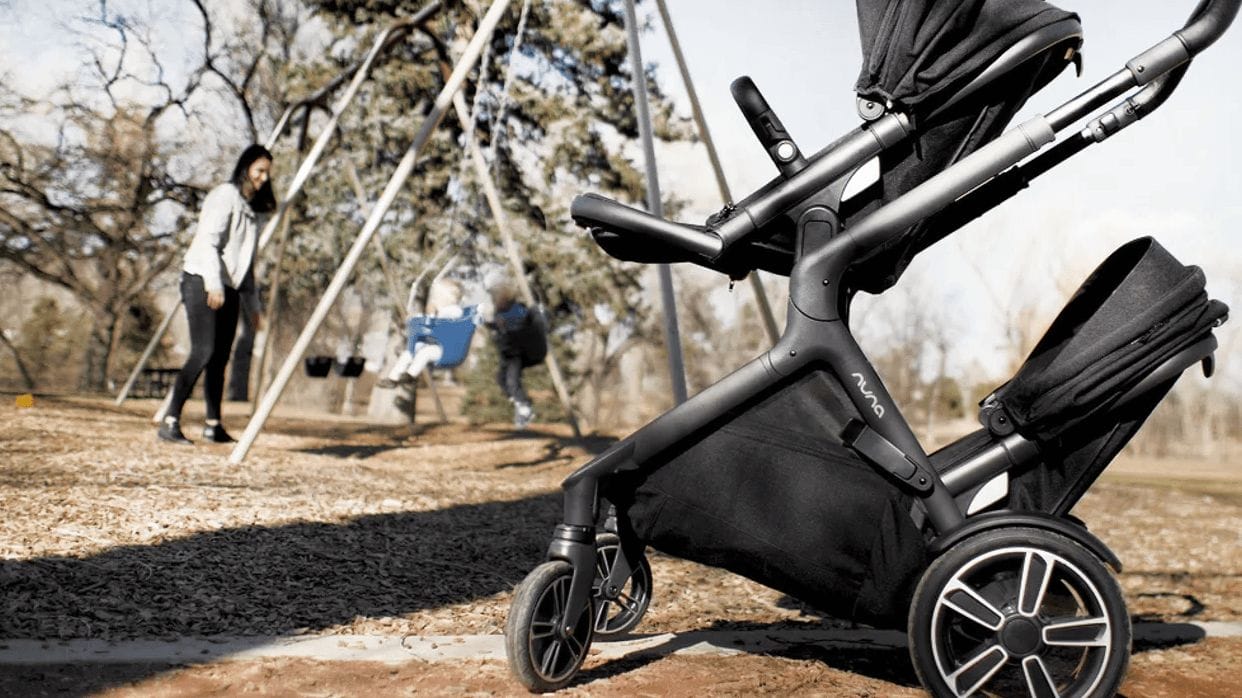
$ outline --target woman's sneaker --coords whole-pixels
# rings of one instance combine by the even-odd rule
[[[183,433],[179,425],[179,420],[175,418],[165,418],[162,423],[157,433],[158,439],[169,442],[184,445],[192,445],[193,443]]]
[[[217,443],[231,443],[236,440],[228,434],[224,429],[222,425],[208,425],[204,427],[203,438],[207,441]]]

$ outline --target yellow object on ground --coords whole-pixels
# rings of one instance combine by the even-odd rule
[[[15,402],[18,409],[28,408],[33,408],[34,404],[34,396],[28,393],[26,394],[17,395]]]

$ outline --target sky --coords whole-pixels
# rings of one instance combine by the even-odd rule
[[[1242,305],[1242,255],[1237,251],[1242,208],[1236,169],[1242,146],[1234,126],[1242,122],[1242,100],[1237,96],[1238,66],[1242,66],[1242,28],[1236,28],[1197,60],[1173,98],[1155,114],[1103,144],[1093,147],[1034,183],[1030,189],[918,258],[890,302],[913,298],[936,313],[958,339],[955,373],[977,363],[985,373],[997,371],[996,351],[1012,312],[1034,303],[1050,319],[1072,289],[1113,249],[1132,238],[1151,234],[1185,262],[1205,267],[1211,293],[1234,306]],[[859,125],[852,89],[861,62],[854,3],[844,0],[666,0],[735,198],[742,198],[777,174],[730,98],[729,83],[739,75],[751,76],[805,153],[812,153]],[[1085,36],[1085,73],[1078,79],[1069,70],[1034,98],[1015,122],[1046,112],[1120,68],[1128,60],[1184,24],[1194,0],[1081,0],[1058,4],[1081,14]],[[0,0],[0,76],[32,91],[55,83],[77,64],[62,28],[67,9],[92,5],[55,0]],[[663,191],[692,202],[682,219],[697,223],[721,205],[702,145],[677,144],[660,148],[657,157]],[[690,114],[681,81],[653,2],[639,8],[653,28],[641,38],[644,61],[657,64],[661,82],[685,116]],[[176,41],[181,24],[194,18],[170,1],[131,0],[161,14],[156,28],[159,41]],[[723,309],[746,302],[742,284],[730,295],[722,278],[718,298]],[[858,332],[866,338],[868,314],[878,301],[863,298],[856,313]],[[768,276],[778,311],[783,305],[782,284]],[[1221,371],[1238,378],[1225,356]]]

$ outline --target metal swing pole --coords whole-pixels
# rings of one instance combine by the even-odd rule
[[[628,50],[631,67],[638,125],[644,153],[646,176],[646,194],[648,211],[654,216],[662,217],[662,202],[656,165],[645,72],[641,54],[634,0],[624,0]],[[676,405],[685,402],[688,396],[676,309],[676,301],[670,264],[659,264],[658,269],[663,310],[665,317],[666,343],[672,387]]]
[[[267,325],[265,339],[259,356],[257,376],[253,393],[249,401],[247,415],[252,416],[257,408],[259,399],[265,388],[276,337],[276,332],[279,327],[279,297],[282,284],[282,272],[290,230],[292,217],[287,215],[282,218],[277,241],[277,251],[270,273],[266,321]],[[313,104],[310,100],[304,100],[305,112],[298,141],[298,151],[300,155],[305,155],[307,136],[310,124]]]
[[[468,44],[461,59],[437,97],[429,113],[393,174],[350,250],[283,364],[271,387],[264,396],[257,412],[248,423],[244,433],[230,455],[229,462],[236,464],[242,461],[262,428],[319,327],[346,284],[362,254],[416,163],[422,149],[444,117],[452,100],[481,54],[483,46],[493,33],[510,0],[495,0]]]
[[[730,204],[733,200],[714,142],[702,111],[700,102],[669,12],[665,0],[656,0],[656,4],[668,37],[690,103],[692,114],[700,137],[705,145],[723,203]],[[753,271],[748,277],[768,338],[772,343],[776,343],[780,338],[778,327],[758,271]]]
[[[377,38],[363,62],[358,66],[346,91],[333,107],[329,122],[317,139],[310,152],[302,161],[284,198],[261,232],[258,248],[263,250],[283,218],[292,198],[298,194],[306,182],[335,131],[341,115],[346,107],[352,102],[361,85],[367,78],[375,60],[399,33],[425,22],[441,10],[441,0],[435,0],[422,8],[412,17],[395,22],[387,27]],[[339,76],[317,94],[287,108],[265,142],[265,147],[272,148],[294,112],[299,108],[306,108],[306,119],[310,119],[310,107],[338,85],[340,80]],[[155,348],[171,324],[171,320],[166,319],[149,342],[142,356],[124,385],[115,402],[117,406],[122,404]],[[183,305],[179,299],[177,303],[169,313],[171,317]]]

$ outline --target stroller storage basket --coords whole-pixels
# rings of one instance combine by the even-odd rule
[[[601,492],[616,508],[620,530],[670,555],[730,570],[800,599],[836,617],[896,628],[904,627],[908,601],[924,563],[924,540],[909,515],[911,502],[867,464],[831,438],[854,414],[836,380],[824,371],[813,371],[767,392],[686,441],[686,446],[634,469],[622,469],[601,482]]]
[[[1028,438],[1045,441],[1061,436],[1108,408],[1110,402],[1177,352],[1207,335],[1227,315],[1227,306],[1206,296],[1204,274],[1198,267],[1183,265],[1153,239],[1147,236],[1124,245],[1107,258],[1080,287],[1012,379],[984,403],[985,424],[997,434],[1016,430]]]

